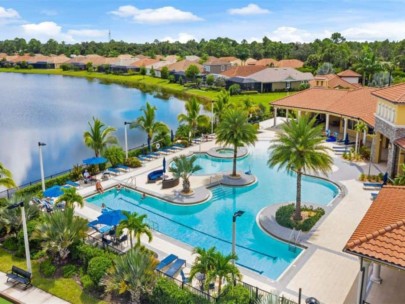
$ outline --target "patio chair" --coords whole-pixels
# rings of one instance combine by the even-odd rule
[[[167,276],[172,277],[181,269],[186,262],[185,260],[181,259],[177,259],[165,273]]]
[[[114,167],[118,170],[120,170],[126,172],[128,172],[130,169],[131,168],[122,164],[119,164]]]
[[[67,185],[78,188],[80,185],[79,183],[74,182],[70,180],[68,180],[67,182],[66,180],[66,185]]]
[[[182,144],[175,144],[170,147],[173,148],[177,150],[182,150],[186,147]]]
[[[109,168],[104,172],[108,172],[110,174],[114,175],[118,175],[122,172],[117,169],[113,168]]]
[[[182,269],[180,272],[180,274],[182,278],[182,282],[185,283],[189,283],[190,281],[188,277],[186,277]]]
[[[363,184],[363,189],[366,190],[377,190],[382,188],[383,187],[383,183],[378,183],[366,182],[364,183]]]
[[[169,255],[160,261],[160,262],[155,269],[160,271],[167,266],[173,262],[179,257],[175,256],[177,255],[171,254]]]
[[[141,155],[137,156],[137,158],[142,162],[146,162],[151,160],[151,158],[148,158]]]

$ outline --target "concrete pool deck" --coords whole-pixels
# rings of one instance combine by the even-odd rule
[[[356,180],[362,172],[367,172],[368,164],[357,164],[345,161],[332,153],[334,161],[334,169],[327,178],[345,187],[346,194],[322,221],[305,243],[307,247],[282,275],[275,281],[243,268],[241,270],[244,276],[244,281],[267,291],[277,291],[289,298],[297,301],[298,289],[302,288],[303,298],[313,296],[323,303],[351,303],[355,300],[347,297],[356,279],[359,270],[358,259],[342,252],[343,247],[371,204],[370,191],[362,190],[362,183]],[[181,184],[175,188],[162,190],[159,184],[146,184],[146,173],[162,167],[162,158],[147,163],[142,167],[117,176],[103,183],[104,188],[112,187],[118,183],[122,183],[140,191],[143,189],[159,193],[163,195],[173,195],[173,191],[181,191]],[[144,238],[143,243],[149,248],[161,254],[175,254],[187,260],[187,265],[191,265],[194,259],[191,246],[184,244],[158,232],[153,231],[154,238],[152,242],[148,244]],[[205,151],[217,145],[214,140],[210,142],[202,143],[166,156],[168,162],[175,156]],[[218,182],[220,176],[191,176],[191,185],[194,190]],[[90,219],[95,219],[99,213],[85,203],[84,209],[77,208],[77,213]],[[278,130],[262,130],[258,136],[260,140],[271,140]],[[95,189],[92,187],[79,190],[81,195],[86,196],[95,193]],[[372,171],[377,170],[373,166]]]

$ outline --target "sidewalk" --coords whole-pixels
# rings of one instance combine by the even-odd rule
[[[7,283],[7,278],[5,273],[0,272],[0,293],[21,303],[32,304],[66,304],[70,303],[63,300],[44,291],[33,286],[25,290],[24,291],[23,286],[19,285],[14,286],[14,284],[10,282]]]

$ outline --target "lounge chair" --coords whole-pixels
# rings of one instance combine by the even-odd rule
[[[172,254],[170,254],[160,261],[161,262],[157,265],[156,270],[161,270],[173,262],[178,258],[176,255]]]
[[[69,181],[66,181],[66,185],[73,186],[71,187],[76,187],[76,188],[80,186],[80,184],[72,181],[71,180],[67,180]]]
[[[180,272],[180,274],[182,278],[182,282],[185,283],[189,283],[189,281],[190,281],[188,277],[186,277],[182,269]]]
[[[148,179],[148,183],[153,183],[162,178],[164,174],[163,170],[156,170],[151,172],[150,172],[147,177]]]
[[[152,156],[148,154],[149,155],[140,155],[140,157],[147,158],[145,159],[152,160],[156,158]]]
[[[148,158],[140,155],[136,157],[142,162],[146,162],[151,160],[151,158]]]
[[[182,144],[174,144],[176,145],[172,145],[171,148],[178,150],[182,150],[186,147]]]
[[[383,183],[378,183],[366,182],[364,183],[363,184],[363,189],[368,190],[377,190],[382,188],[383,187]]]
[[[165,149],[160,149],[156,152],[160,154],[167,155],[171,153],[168,149],[164,148]]]
[[[114,175],[118,175],[122,172],[120,170],[113,168],[109,168],[105,171],[107,172]]]
[[[121,164],[117,165],[114,167],[118,170],[125,171],[123,172],[127,172],[131,169],[129,167]]]
[[[152,153],[147,154],[153,157],[158,158],[162,155],[161,154],[154,152],[150,152]]]
[[[170,267],[165,273],[167,276],[172,277],[181,269],[186,262],[185,260],[181,259],[177,259]]]

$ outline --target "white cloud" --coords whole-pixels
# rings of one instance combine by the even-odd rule
[[[138,23],[156,24],[165,23],[185,22],[192,21],[200,21],[203,19],[190,12],[182,11],[173,7],[169,6],[153,9],[139,9],[134,6],[129,5],[125,6],[121,6],[115,11],[109,12],[112,14],[121,17],[129,17],[134,21]]]
[[[73,36],[85,37],[92,38],[98,38],[103,37],[107,39],[108,31],[109,30],[103,30],[85,29],[80,29],[78,30],[68,30],[67,34]]]
[[[404,33],[405,25],[405,21],[384,21],[382,22],[366,23],[360,24],[355,27],[351,27],[341,31],[342,35],[349,40],[362,41],[369,41],[390,39],[391,40],[401,40],[405,37]]]
[[[62,27],[53,22],[52,22],[47,21],[39,23],[35,24],[35,23],[21,25],[25,33],[29,35],[36,36],[50,36],[50,37],[59,35],[61,32]]]
[[[237,8],[229,9],[228,12],[229,14],[234,15],[253,15],[266,14],[270,13],[270,11],[266,9],[260,8],[258,5],[254,4],[251,3],[246,6],[241,8]]]
[[[58,12],[56,10],[44,9],[45,10],[41,10],[40,13],[47,16],[54,16],[58,15]]]
[[[20,17],[19,13],[15,10],[11,8],[7,9],[3,7],[0,7],[0,19],[13,19],[20,18]]]
[[[308,31],[300,29],[294,27],[282,26],[283,27],[279,27],[275,30],[267,35],[267,37],[271,40],[275,41],[290,42],[301,42],[310,41],[312,38],[312,36]]]
[[[185,43],[191,40],[195,40],[196,39],[193,35],[186,33],[179,33],[178,37],[177,38],[173,38],[169,36],[168,36],[160,40],[163,41],[167,41],[172,42],[179,41],[181,43]]]

